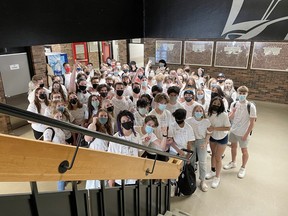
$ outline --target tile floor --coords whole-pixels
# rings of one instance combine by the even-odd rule
[[[221,176],[221,182],[219,188],[215,189],[209,188],[208,192],[204,193],[198,190],[190,197],[175,197],[171,199],[171,210],[176,208],[190,213],[194,216],[243,216],[282,216],[287,215],[288,191],[288,161],[286,158],[288,154],[288,143],[285,138],[288,131],[288,105],[275,104],[264,102],[256,102],[258,116],[255,128],[249,146],[250,158],[247,165],[247,176],[243,179],[237,178],[238,169],[241,164],[241,153],[239,149],[237,161],[238,168],[228,171],[223,170]],[[30,192],[29,183],[6,183],[4,182],[0,184],[0,194]],[[25,126],[14,131],[14,135],[26,137],[33,137],[29,126]],[[38,183],[39,191],[47,191],[56,189],[56,182],[42,182]],[[223,164],[227,163],[231,160],[230,153],[230,148],[226,148],[226,156],[223,160]],[[83,183],[79,187],[85,187]],[[210,164],[209,156],[208,158],[208,164]],[[211,181],[207,182],[211,185]],[[71,184],[67,188],[71,188]]]

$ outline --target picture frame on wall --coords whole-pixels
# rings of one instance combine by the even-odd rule
[[[288,72],[288,41],[287,43],[283,42],[254,42],[254,44],[252,56],[251,69],[265,70],[274,71],[284,71]]]
[[[167,64],[181,64],[182,52],[182,41],[176,41],[156,40],[155,53],[155,59],[158,64],[159,60],[163,59],[165,60]]]
[[[216,44],[215,57],[214,66],[217,67],[234,68],[243,69],[247,69],[248,67],[249,56],[251,44],[251,42],[243,41],[217,41]]]
[[[207,66],[212,66],[213,53],[214,45],[214,41],[185,41],[184,46],[184,64],[187,65]]]

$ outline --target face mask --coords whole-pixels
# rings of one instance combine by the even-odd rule
[[[191,97],[186,97],[184,98],[186,102],[191,102],[193,98]]]
[[[128,69],[124,69],[123,72],[126,73],[130,71]]]
[[[71,70],[71,68],[67,68],[69,67],[65,68],[65,70],[68,74]]]
[[[100,92],[100,96],[104,98],[106,98],[108,93],[106,92]]]
[[[167,105],[165,104],[159,104],[158,108],[160,109],[158,110],[164,111],[165,110]]]
[[[119,72],[114,72],[114,76],[118,76]]]
[[[222,83],[226,80],[216,80],[220,83]]]
[[[89,76],[90,74],[90,72],[86,72],[86,75]]]
[[[156,97],[157,93],[154,93],[152,95],[154,99]]]
[[[217,84],[213,83],[211,84],[211,88],[217,87]]]
[[[108,86],[112,87],[113,83],[107,83]]]
[[[86,86],[80,85],[79,88],[81,91],[85,91],[86,90]]]
[[[220,107],[215,105],[212,105],[211,110],[212,108],[212,111],[218,112],[218,111]]]
[[[45,93],[41,93],[39,96],[40,99],[44,100],[46,98],[46,94]]]
[[[121,66],[117,66],[118,69],[121,70]]]
[[[133,128],[133,124],[132,121],[127,121],[129,122],[122,123],[122,127],[127,130],[129,130]]]
[[[145,128],[145,132],[149,134],[151,134],[153,131],[154,130],[153,127],[152,127],[148,125],[146,125]]]
[[[91,101],[91,105],[95,108],[93,109],[97,109],[99,105],[99,101]]]
[[[103,117],[99,117],[98,120],[100,123],[101,124],[103,125],[107,123],[108,119],[109,118]]]
[[[147,81],[143,81],[142,83],[143,84],[141,85],[146,87],[147,85]]]
[[[129,84],[127,82],[123,82],[124,86],[127,86]]]
[[[75,70],[79,71],[83,70],[79,67]]]
[[[65,107],[64,106],[60,106],[56,109],[59,111],[63,113],[65,111]]]
[[[164,67],[164,63],[159,63],[159,67]]]
[[[109,112],[113,112],[114,108],[114,106],[110,106],[112,107],[107,107],[107,111]]]
[[[175,119],[175,121],[176,121],[178,125],[184,123],[185,120],[179,120]]]
[[[190,71],[190,69],[185,69],[185,72],[189,73]]]
[[[134,90],[133,91],[135,94],[139,94],[140,92],[140,88],[136,87],[132,89]]]
[[[197,94],[197,98],[200,100],[202,100],[204,97],[204,95],[202,94]]]
[[[213,98],[219,95],[217,94],[219,93],[212,92],[211,94],[211,98]]]
[[[147,114],[147,109],[145,108],[139,108],[138,110],[141,115],[143,116]]]
[[[174,103],[176,102],[178,97],[176,96],[170,96],[170,100],[173,104]]]
[[[195,112],[194,114],[195,118],[199,119],[203,117],[203,113],[201,112]]]
[[[69,102],[73,105],[77,104],[78,100],[79,99],[73,98],[75,99],[71,99]]]
[[[143,76],[144,75],[138,75],[138,78],[141,80]]]
[[[38,86],[41,88],[45,87],[44,86],[44,83],[43,83]]]
[[[116,90],[116,94],[119,96],[122,96],[124,92],[123,90]]]
[[[98,85],[99,84],[93,84],[93,88],[96,89],[97,89]]]
[[[239,95],[238,98],[240,102],[242,102],[246,100],[247,95]]]

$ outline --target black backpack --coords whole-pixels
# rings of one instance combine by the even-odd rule
[[[186,163],[183,168],[183,170],[181,173],[178,178],[176,191],[175,194],[175,195],[180,196],[181,194],[186,195],[190,195],[194,193],[197,187],[196,184],[196,178],[194,169],[190,162],[189,164]]]

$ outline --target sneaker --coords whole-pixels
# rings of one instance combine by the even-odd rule
[[[174,197],[175,196],[176,188],[176,183],[172,182],[171,185],[170,197]]]
[[[241,167],[238,173],[238,178],[244,178],[246,173],[246,172],[245,168]]]
[[[219,178],[215,176],[213,179],[211,187],[215,189],[216,188],[218,187],[220,182],[220,178]]]
[[[216,172],[210,171],[210,172],[206,174],[205,179],[207,180],[211,179],[216,176]]]
[[[203,192],[207,192],[208,191],[208,187],[205,181],[201,181],[200,186],[200,187]]]
[[[236,168],[236,163],[231,161],[232,162],[228,162],[230,163],[225,165],[222,167],[226,170],[227,170],[231,169]]]

